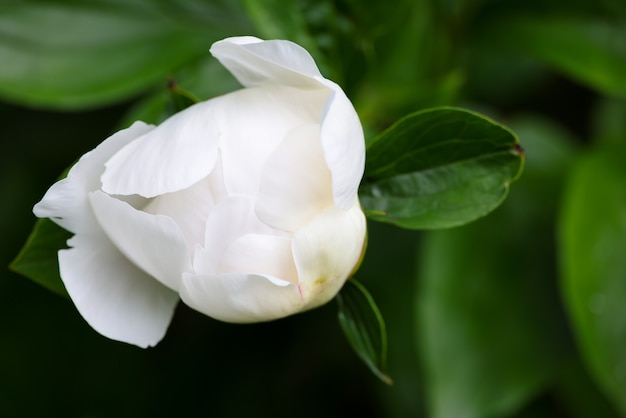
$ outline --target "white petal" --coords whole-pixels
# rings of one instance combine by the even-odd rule
[[[269,157],[263,169],[261,180],[260,194],[256,205],[256,213],[262,221],[273,227],[289,231],[294,231],[309,221],[326,207],[333,204],[333,198],[330,172],[327,167],[321,145],[319,125],[309,125],[293,130]]]
[[[228,195],[225,185],[223,167],[221,152],[218,152],[218,156],[214,167],[211,173],[208,178],[210,192],[214,202],[216,203],[229,196]]]
[[[100,191],[90,193],[90,199],[95,215],[106,234],[122,253],[137,266],[173,290],[177,290],[184,272],[191,271],[191,262],[183,233],[172,219],[163,215],[153,215],[135,209],[125,202],[116,199]]]
[[[273,151],[294,128],[304,125],[318,124],[322,117],[325,104],[329,93],[327,89],[303,90],[281,86],[270,86],[241,90],[219,98],[220,105],[214,116],[219,125],[220,135],[220,146],[226,190],[231,195],[241,195],[254,196],[258,194],[259,190],[261,172],[266,159]]]
[[[59,251],[59,261],[60,273],[66,288],[73,302],[82,316],[99,333],[109,338],[143,347],[153,346],[163,338],[169,324],[179,296],[131,264],[112,244],[103,234],[90,234],[88,235],[77,235],[67,242],[75,248]]]
[[[209,316],[222,321],[238,323],[245,323],[267,321],[283,317],[301,311],[305,306],[296,285],[271,278],[257,275],[239,275],[235,274],[215,276],[201,276],[184,274],[181,290],[181,299],[190,307]]]
[[[211,210],[215,205],[211,192],[211,181],[210,176],[188,188],[180,191],[158,196],[150,201],[143,209],[144,212],[155,215],[164,215],[172,219],[182,232],[185,237],[187,248],[190,253],[194,250],[196,245],[204,243],[204,234],[206,226],[206,221]]]
[[[254,200],[248,197],[236,196],[224,199],[215,206],[209,215],[206,225],[204,248],[196,248],[194,259],[194,270],[197,274],[208,275],[218,274],[221,259],[226,250],[235,240],[248,234],[288,235],[268,226],[259,220],[254,211]]]
[[[328,80],[320,80],[333,89],[334,95],[329,99],[322,123],[321,130],[322,145],[327,163],[332,175],[332,181],[335,204],[342,209],[349,209],[357,197],[359,185],[363,176],[365,163],[365,144],[363,131],[357,114],[348,98],[338,85]]]
[[[335,83],[322,77],[314,61],[305,49],[288,41],[265,41],[252,37],[235,37],[216,42],[210,49],[214,56],[246,87],[265,85],[280,85],[297,86],[305,88],[318,88],[324,86],[334,92],[334,97],[328,100],[322,120],[322,144],[328,165],[332,175],[335,204],[344,209],[348,209],[356,197],[359,185],[364,172],[365,150],[363,131],[357,115],[352,105],[340,87]]]
[[[150,132],[123,148],[106,163],[106,170],[102,176],[103,190],[110,194],[126,195],[137,194],[144,197],[152,197],[162,194],[182,190],[189,187],[209,175],[216,161],[219,130],[213,118],[214,108],[219,105],[216,99],[194,105],[174,115]]]
[[[268,235],[256,234],[249,234],[237,239],[228,247],[220,261],[219,274],[254,274],[273,277],[296,284],[299,282],[292,254],[291,246],[292,242],[291,238]]]
[[[345,211],[333,206],[328,208],[294,235],[292,249],[300,281],[298,287],[274,277],[251,274],[205,275],[184,274],[181,289],[181,298],[189,306],[211,317],[229,322],[260,322],[279,318],[319,306],[333,298],[356,266],[363,250],[366,229],[365,218],[357,201],[349,210]]]
[[[36,216],[42,218],[49,218],[72,233],[100,230],[93,215],[87,196],[89,192],[100,189],[101,185],[100,177],[104,170],[104,163],[123,147],[135,139],[150,131],[154,128],[141,122],[135,122],[132,126],[113,135],[104,141],[92,151],[84,155],[80,159],[70,170],[67,177],[54,184],[47,192],[39,203],[35,205],[33,210]]]
[[[253,37],[236,37],[222,40],[213,44],[210,51],[238,80],[244,87],[250,87],[274,84],[306,87],[319,85],[314,77],[321,75],[313,59],[305,49],[290,41],[280,40],[263,41]]]
[[[315,307],[325,303],[335,296],[358,263],[364,246],[366,231],[366,224],[365,217],[357,200],[349,210],[343,210],[333,206],[328,208],[303,228],[295,233],[293,240],[293,254],[299,277],[301,294],[310,307]]]

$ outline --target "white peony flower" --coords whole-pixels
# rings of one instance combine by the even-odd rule
[[[179,297],[190,307],[216,319],[231,322],[255,322],[275,319],[323,305],[335,296],[358,263],[364,246],[366,223],[356,194],[363,174],[365,154],[363,133],[357,114],[341,88],[322,77],[309,53],[289,41],[264,41],[251,37],[235,37],[216,42],[210,51],[246,88],[190,107],[155,127],[139,122],[115,134],[80,159],[65,178],[53,185],[33,210],[37,217],[49,218],[75,235],[67,242],[70,248],[59,251],[60,274],[67,290],[80,313],[94,329],[107,337],[144,347],[154,345],[163,338]]]

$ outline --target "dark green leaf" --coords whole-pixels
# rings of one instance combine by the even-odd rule
[[[230,6],[217,2],[206,3],[190,0],[177,2],[142,0],[129,2],[119,1],[90,0],[81,2],[60,0],[45,2],[14,2],[0,7],[0,93],[3,97],[23,104],[61,108],[78,108],[98,105],[130,97],[156,83],[166,83],[168,74],[208,53],[211,43],[228,34],[249,32],[249,27],[240,15],[228,13]]]
[[[614,99],[606,98],[597,102],[593,113],[592,124],[592,136],[596,141],[611,142],[622,142],[626,140],[626,99]]]
[[[523,154],[516,137],[511,131],[485,117],[469,111],[455,108],[439,108],[418,112],[406,117],[384,132],[370,143],[367,150],[366,179],[360,190],[361,202],[370,219],[386,222],[413,229],[430,229],[451,227],[467,223],[485,215],[499,205],[507,195],[509,184],[520,175],[523,163]]]
[[[626,147],[623,143],[604,147],[586,156],[578,162],[566,190],[559,234],[561,245],[561,266],[563,277],[564,296],[584,358],[595,379],[620,410],[626,415],[626,313],[624,306],[626,295],[626,186],[626,167],[624,163],[626,156]]]
[[[558,194],[572,151],[566,137],[553,127],[531,118],[514,125],[527,147],[528,165],[524,176],[504,204],[490,216],[470,225],[454,229],[428,233],[422,243],[419,273],[421,280],[417,295],[418,348],[425,374],[425,387],[431,416],[435,418],[511,416],[557,376],[564,362],[575,354],[568,334],[565,315],[559,306],[553,228]]]
[[[387,337],[384,321],[373,299],[367,290],[354,279],[350,279],[343,287],[337,298],[339,306],[338,319],[344,334],[355,351],[377,377],[387,384],[392,384],[392,380],[386,373]]]
[[[58,263],[58,251],[67,247],[66,243],[72,234],[54,223],[48,219],[39,219],[36,223],[34,228],[25,245],[10,267],[14,271],[27,277],[49,289],[61,295],[68,296],[60,277]]]
[[[515,17],[501,20],[484,34],[484,38],[502,44],[503,48],[523,51],[539,59],[559,71],[606,94],[626,97],[626,27],[620,19],[615,19],[584,16],[580,17],[564,17],[560,14],[552,16],[533,16]]]
[[[368,222],[368,248],[362,264],[358,271],[359,282],[364,284],[370,293],[376,295],[376,303],[384,317],[388,340],[387,369],[393,371],[394,390],[390,390],[382,384],[378,386],[379,397],[385,406],[383,416],[391,418],[412,417],[423,416],[424,407],[423,390],[423,379],[415,350],[415,331],[412,316],[414,309],[414,262],[406,262],[414,259],[419,237],[414,231],[400,229],[386,223]],[[400,292],[398,286],[390,285],[392,282],[402,287]]]
[[[614,418],[624,417],[618,413],[613,404],[609,401],[601,390],[592,379],[581,358],[575,358],[564,367],[556,389],[556,395],[564,406],[563,410],[564,416],[572,418],[587,418],[591,417]]]

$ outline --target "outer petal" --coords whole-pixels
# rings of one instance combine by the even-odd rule
[[[244,323],[268,321],[286,316],[300,311],[305,307],[296,285],[270,277],[255,275],[234,274],[215,276],[201,276],[184,274],[180,295],[182,299],[188,306],[213,318],[227,322]]]
[[[216,42],[211,49],[212,54],[246,87],[265,85],[280,85],[297,86],[303,88],[318,88],[323,85],[334,93],[332,98],[327,101],[325,114],[321,118],[322,130],[322,142],[327,163],[332,174],[335,204],[343,209],[348,209],[356,197],[359,185],[364,172],[365,156],[365,146],[362,128],[355,110],[343,91],[337,84],[323,78],[310,54],[301,47],[291,42],[279,40],[265,41],[252,37],[235,37]]]
[[[166,193],[178,191],[189,187],[209,175],[217,159],[219,130],[213,118],[214,111],[219,102],[218,98],[194,105],[176,114],[148,133],[125,147],[113,156],[106,164],[106,169],[102,177],[102,189],[109,194],[128,195],[137,194],[144,197],[152,197]]]
[[[323,115],[323,109],[328,97],[329,91],[325,89],[305,90],[282,86],[266,86],[241,90],[219,98],[219,105],[216,109],[214,117],[220,129],[220,146],[226,190],[231,195],[239,195],[256,196],[259,192],[260,179],[263,166],[267,158],[292,130],[303,125],[318,124]]]
[[[90,198],[94,212],[100,224],[107,235],[123,254],[137,266],[173,290],[178,290],[183,272],[191,271],[191,263],[184,236],[181,230],[171,218],[163,215],[152,215],[135,209],[125,202],[116,199],[100,191],[91,193]]]
[[[292,249],[300,281],[298,286],[271,276],[230,274],[217,276],[184,274],[180,293],[183,301],[191,307],[211,317],[228,322],[256,322],[273,320],[322,305],[334,297],[349,276],[359,259],[364,245],[366,225],[364,216],[357,201],[350,210],[345,211],[333,206],[328,208],[294,236]]]
[[[309,308],[315,307],[326,303],[336,295],[357,264],[363,250],[366,232],[366,224],[365,217],[357,200],[349,210],[344,210],[331,206],[321,213],[308,224],[294,235],[292,248],[300,282],[300,291]]]
[[[112,244],[102,233],[88,235],[77,235],[67,242],[74,248],[59,251],[59,262],[61,277],[73,302],[82,316],[96,331],[109,338],[144,347],[156,345],[164,336],[178,301],[179,296],[131,264]]]
[[[320,80],[334,90],[334,95],[329,99],[321,125],[321,136],[325,157],[332,176],[333,191],[335,204],[342,209],[349,209],[357,197],[358,188],[364,173],[365,161],[365,144],[363,131],[357,113],[348,98],[338,85],[328,80]]]
[[[319,83],[313,78],[321,75],[313,59],[305,49],[294,43],[284,40],[263,41],[253,37],[235,37],[222,40],[213,44],[210,51],[238,80],[244,87],[250,87],[275,84],[282,85],[307,87],[312,86],[319,87]]]
[[[59,181],[50,188],[39,203],[35,205],[33,211],[38,218],[49,218],[62,227],[73,233],[99,230],[88,200],[88,193],[101,188],[100,177],[104,170],[104,164],[113,155],[128,143],[150,131],[155,127],[136,121],[132,126],[111,136],[92,151],[82,156],[78,162],[72,167],[66,178]]]
[[[333,198],[331,184],[331,176],[325,161],[320,139],[319,125],[309,125],[293,130],[289,135],[267,159],[262,173],[260,194],[256,206],[256,213],[262,221],[274,227],[288,231],[294,231],[309,221],[326,207],[333,204]]]

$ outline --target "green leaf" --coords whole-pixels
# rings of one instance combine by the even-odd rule
[[[68,296],[60,277],[58,262],[58,251],[67,247],[66,243],[72,234],[48,219],[39,219],[36,223],[34,228],[25,245],[10,266],[12,270],[27,277],[60,295]]]
[[[354,279],[350,279],[343,287],[337,298],[339,308],[338,319],[344,334],[355,351],[377,377],[390,386],[392,382],[386,371],[387,337],[383,318],[372,297],[364,287]]]
[[[99,105],[131,97],[157,83],[166,84],[169,73],[207,53],[211,43],[228,34],[249,32],[248,23],[229,4],[217,1],[205,4],[197,0],[188,0],[179,2],[140,0],[129,2],[116,0],[56,1],[43,2],[14,2],[0,6],[0,75],[0,95],[7,99],[26,105],[73,109]]]
[[[594,378],[621,411],[626,415],[626,311],[623,304],[626,299],[626,181],[626,146],[622,144],[612,145],[594,151],[581,159],[576,166],[567,187],[561,216],[559,235],[561,246],[561,262],[564,296],[583,356]]]
[[[592,136],[596,141],[611,142],[626,142],[626,100],[621,99],[604,98],[597,102],[592,115]]]
[[[600,389],[591,378],[582,361],[580,358],[575,358],[563,368],[563,372],[558,382],[555,392],[556,397],[559,398],[563,406],[563,416],[574,418],[587,418],[591,417],[616,418],[623,417],[623,415],[619,414],[612,403],[606,398]]]
[[[362,264],[358,271],[359,282],[365,284],[370,293],[376,295],[376,304],[384,315],[386,332],[388,337],[387,370],[393,370],[393,379],[395,390],[389,390],[384,384],[378,387],[379,398],[384,406],[382,416],[389,417],[412,417],[423,416],[424,407],[423,392],[423,380],[415,351],[414,323],[412,319],[414,300],[414,263],[406,261],[415,259],[415,251],[419,237],[414,231],[401,229],[385,223],[368,222],[368,248]],[[402,292],[398,286],[390,285],[391,282],[400,284]]]
[[[495,40],[505,48],[524,51],[576,80],[609,95],[626,97],[626,26],[621,19],[615,19],[584,16],[578,17],[564,17],[559,14],[552,16],[518,16],[501,20],[482,35],[489,42]],[[504,32],[507,36],[501,36]]]
[[[569,338],[565,313],[560,309],[553,228],[559,190],[573,153],[567,137],[551,125],[536,119],[526,119],[513,125],[524,140],[529,158],[524,176],[504,204],[488,217],[470,225],[449,230],[431,232],[425,235],[421,247],[417,298],[418,350],[424,370],[429,414],[433,418],[511,416],[556,378],[564,363],[575,354]]]
[[[522,173],[523,155],[516,136],[511,131],[483,116],[469,111],[455,108],[438,108],[417,112],[402,119],[368,144],[365,180],[360,190],[360,197],[363,208],[370,219],[392,223],[409,229],[430,229],[451,227],[465,224],[485,215],[497,207],[506,197],[510,183]]]

